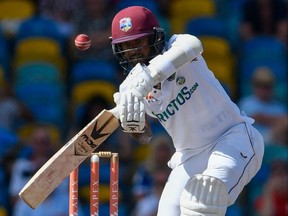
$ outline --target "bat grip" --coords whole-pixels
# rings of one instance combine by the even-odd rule
[[[109,112],[110,112],[118,119],[119,119],[119,115],[118,108],[117,106],[115,107],[114,108],[109,110]]]

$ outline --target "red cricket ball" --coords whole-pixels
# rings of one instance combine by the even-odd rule
[[[85,34],[79,34],[75,39],[75,46],[80,50],[87,50],[90,46],[91,45],[91,41],[89,37],[90,36],[88,36]]]

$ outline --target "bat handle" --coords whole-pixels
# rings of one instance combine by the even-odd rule
[[[119,115],[118,108],[117,106],[115,107],[114,108],[109,110],[109,112],[110,112],[118,119],[119,119]]]

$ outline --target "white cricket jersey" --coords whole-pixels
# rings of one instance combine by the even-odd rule
[[[206,149],[215,143],[219,139],[221,139],[221,135],[230,128],[242,122],[248,122],[252,124],[253,120],[241,114],[239,108],[231,100],[219,82],[208,68],[205,61],[200,54],[196,59],[177,70],[174,77],[173,76],[161,82],[161,90],[154,88],[147,98],[145,103],[147,114],[158,119],[172,138],[178,155],[179,162],[183,162],[190,157]]]

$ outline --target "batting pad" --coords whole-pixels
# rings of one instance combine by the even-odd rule
[[[225,216],[226,211],[228,204],[228,194],[224,184],[221,180],[210,176],[200,174],[196,175],[189,179],[181,195],[180,201],[181,215],[182,216]]]

